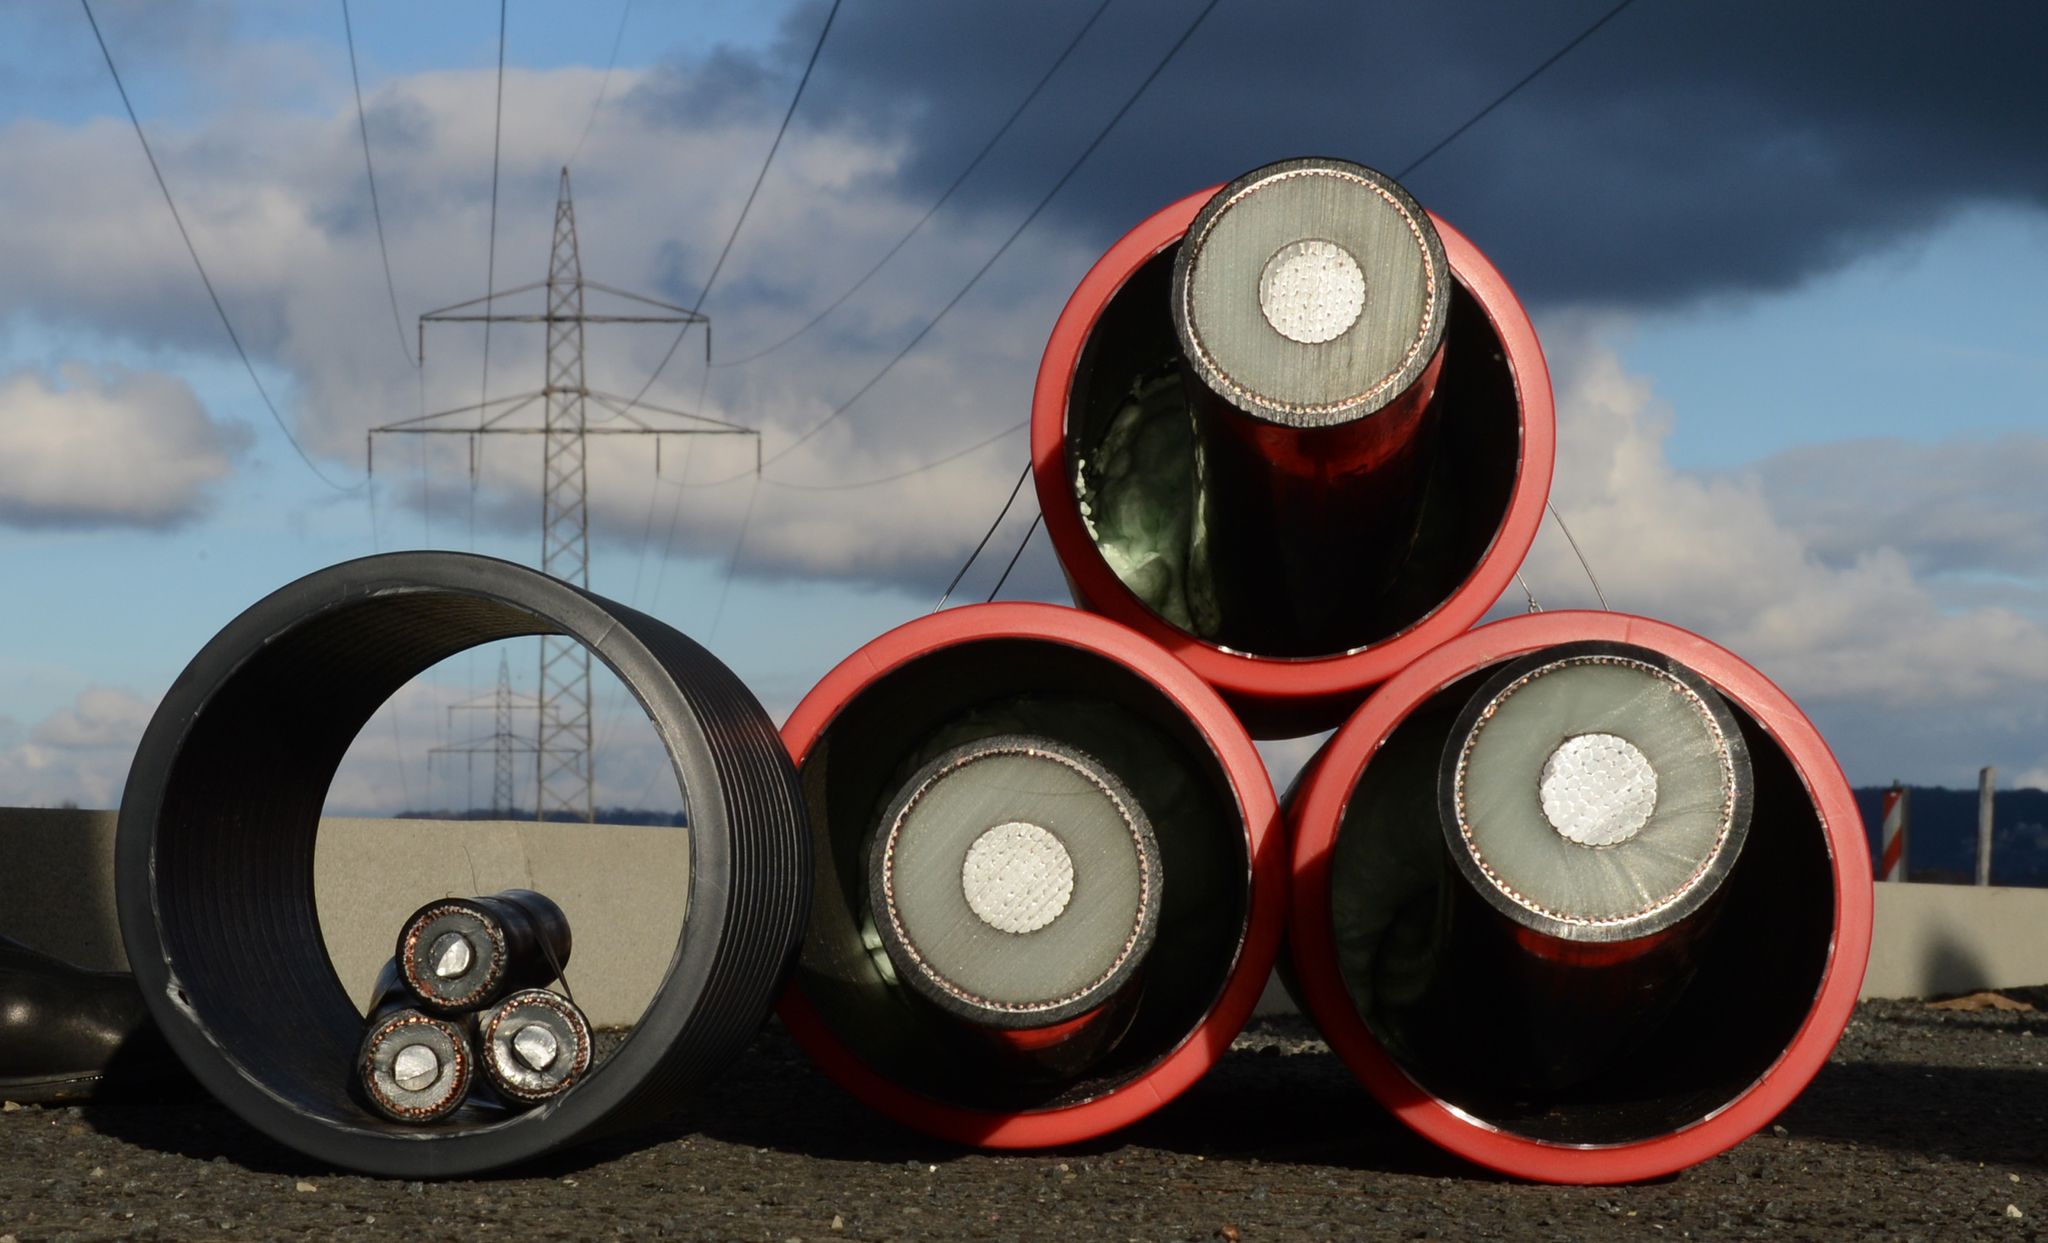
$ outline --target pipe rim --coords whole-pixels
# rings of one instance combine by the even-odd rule
[[[1874,903],[1867,844],[1852,793],[1837,761],[1816,729],[1783,691],[1732,652],[1675,625],[1625,614],[1573,610],[1516,616],[1479,627],[1428,653],[1383,685],[1338,731],[1301,780],[1301,802],[1288,815],[1293,844],[1289,948],[1304,1002],[1330,1044],[1371,1094],[1406,1126],[1448,1151],[1496,1172],[1538,1181],[1575,1184],[1633,1182],[1675,1173],[1726,1151],[1767,1125],[1804,1089],[1831,1054],[1854,1008],[1869,955]],[[1561,1144],[1512,1135],[1438,1100],[1416,1083],[1384,1050],[1355,1009],[1341,975],[1334,947],[1329,894],[1330,852],[1349,796],[1372,755],[1397,725],[1434,692],[1479,668],[1556,644],[1590,639],[1645,646],[1681,661],[1748,713],[1785,754],[1818,812],[1834,884],[1834,924],[1828,959],[1815,996],[1787,1047],[1757,1080],[1705,1118],[1683,1129],[1650,1139],[1605,1145]]]
[[[1508,506],[1489,546],[1463,583],[1429,613],[1405,630],[1358,651],[1313,658],[1275,658],[1240,653],[1188,634],[1151,611],[1118,579],[1090,538],[1076,506],[1064,445],[1073,380],[1091,334],[1110,301],[1144,264],[1181,240],[1198,214],[1223,187],[1218,185],[1193,193],[1153,214],[1119,239],[1085,275],[1055,322],[1036,378],[1030,417],[1031,471],[1047,531],[1079,606],[1124,624],[1165,648],[1241,709],[1271,711],[1283,717],[1341,711],[1424,653],[1474,626],[1507,588],[1537,533],[1551,485],[1555,454],[1555,413],[1547,365],[1530,319],[1501,274],[1469,239],[1431,212],[1454,279],[1476,299],[1503,344],[1522,410],[1520,459]]]
[[[1184,711],[1218,760],[1243,812],[1251,870],[1244,936],[1222,991],[1198,1024],[1151,1067],[1097,1097],[1054,1109],[1002,1112],[959,1107],[910,1090],[879,1074],[839,1040],[793,977],[779,1002],[778,1015],[799,1046],[826,1074],[868,1106],[916,1130],[963,1145],[1003,1149],[1048,1148],[1090,1140],[1120,1129],[1158,1110],[1198,1080],[1227,1049],[1250,1016],[1278,954],[1285,918],[1287,864],[1276,796],[1257,749],[1216,692],[1160,647],[1124,625],[1070,608],[1038,603],[996,603],[965,606],[915,619],[872,640],[829,671],[789,716],[781,734],[798,766],[843,709],[871,685],[927,654],[964,642],[1019,638],[1066,645],[1123,663]]]

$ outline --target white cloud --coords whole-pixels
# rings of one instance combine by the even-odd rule
[[[0,805],[47,806],[68,802],[87,807],[110,808],[117,806],[136,745],[154,710],[154,703],[120,688],[92,687],[79,694],[74,702],[27,728],[24,738],[20,729],[0,729]]]
[[[1821,447],[1740,472],[1705,474],[1676,469],[1663,450],[1673,411],[1599,339],[1595,324],[1546,324],[1559,408],[1559,463],[1553,496],[1615,608],[1662,618],[1696,630],[1758,665],[1822,723],[1844,754],[1862,761],[1850,773],[1855,780],[1935,780],[1958,784],[1981,763],[2043,767],[2025,779],[2048,778],[2048,626],[2011,608],[1984,604],[1958,607],[1936,590],[1935,574],[2027,565],[2026,541],[1982,526],[1935,557],[1913,518],[1921,498],[1912,491],[1888,493],[1853,467],[1864,447],[1852,446],[1841,471],[1810,468]],[[1553,527],[1538,541],[1526,574],[1546,606],[1591,604],[1582,570]],[[2015,456],[2043,453],[2043,443],[2026,438],[2004,447]],[[1935,457],[1979,451],[1948,445]]]
[[[217,486],[228,477],[249,435],[243,426],[213,420],[183,379],[158,372],[133,372],[111,366],[95,371],[79,362],[59,364],[54,377],[39,369],[23,369],[0,380],[0,526],[66,528],[163,527],[191,519],[204,511]]]
[[[1937,599],[1950,606],[2004,600],[2043,619],[2043,582],[2048,570],[2048,436],[2010,435],[1922,444],[1895,439],[1860,440],[1808,446],[1775,455],[1751,467],[1781,517],[1827,564],[1846,565],[1873,546],[1896,549]]]
[[[32,742],[55,749],[78,751],[111,748],[132,748],[139,739],[153,712],[153,704],[120,689],[94,687],[82,692],[71,707],[61,709],[34,726],[29,733]]]
[[[152,122],[150,137],[214,283],[257,361],[288,376],[274,391],[294,432],[342,478],[360,468],[366,428],[478,400],[481,333],[473,324],[430,329],[424,387],[398,351],[365,190],[353,102],[341,86],[323,108],[263,111],[230,103],[189,123]],[[0,237],[0,314],[22,315],[48,332],[226,357],[224,339],[126,125],[106,118],[74,125],[22,120],[0,130],[0,213],[17,224]],[[654,74],[621,70],[574,171],[583,268],[588,277],[689,305],[734,223],[779,116],[786,84],[771,82],[713,115],[671,116],[652,104]],[[786,483],[884,477],[980,441],[1026,415],[1036,362],[1060,303],[1095,255],[1042,226],[1025,235],[974,293],[851,412],[768,472]],[[926,208],[891,188],[909,143],[864,121],[817,116],[791,130],[708,302],[720,357],[737,358],[782,338],[848,287]],[[797,440],[878,372],[994,250],[1015,219],[943,213],[835,315],[793,345],[754,364],[716,370],[700,403],[701,341],[687,342],[648,399],[761,428],[769,455]],[[374,85],[367,99],[387,239],[408,344],[418,311],[482,294],[490,220],[492,71],[423,72]],[[846,492],[762,487],[748,528],[746,572],[939,586],[992,511],[987,496],[1006,487],[1024,458],[1022,436],[904,482]],[[544,276],[560,161],[580,135],[602,75],[590,68],[506,71],[503,167],[494,262],[501,289]],[[637,542],[645,529],[652,458],[645,441],[593,442],[589,497],[598,539]],[[470,457],[462,437],[378,440],[379,477],[394,502],[417,506],[423,450],[440,514],[465,503]],[[512,530],[531,530],[540,471],[534,440],[509,437],[486,446],[478,512]],[[588,334],[591,387],[634,394],[674,338],[666,327],[597,327]],[[749,484],[688,489],[676,555],[722,558],[749,503]],[[539,387],[543,347],[537,328],[501,326],[492,332],[490,393],[504,395]],[[707,440],[694,448],[693,482],[749,469],[752,448]],[[681,448],[664,450],[665,474],[677,474]]]

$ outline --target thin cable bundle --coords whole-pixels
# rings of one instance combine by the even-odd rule
[[[542,986],[564,978],[572,943],[567,915],[549,897],[529,890],[512,890],[485,897],[436,900],[417,910],[401,927],[396,952],[380,972],[361,1050],[356,1059],[357,1086],[372,1110],[397,1122],[426,1123],[447,1117],[463,1104],[479,1071],[492,1089],[489,1103],[517,1109],[560,1097],[580,1083],[593,1064],[594,1041],[589,1022],[572,1000]]]

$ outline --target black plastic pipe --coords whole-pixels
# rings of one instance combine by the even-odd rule
[[[742,1049],[764,1020],[808,920],[810,840],[792,766],[767,715],[734,674],[700,646],[662,622],[516,564],[465,554],[415,551],[351,561],[304,577],[254,604],[203,648],[165,696],[139,746],[121,807],[116,856],[118,903],[127,955],[155,1020],[199,1081],[251,1125],[307,1155],[358,1171],[414,1178],[464,1175],[506,1166],[670,1114]],[[585,643],[641,704],[668,752],[685,799],[690,845],[682,930],[665,978],[630,1037],[574,1091],[518,1116],[459,1113],[430,1134],[373,1117],[346,1088],[363,1023],[325,952],[314,902],[314,850],[324,798],[341,759],[372,714],[411,678],[453,654],[494,639],[561,634]]]

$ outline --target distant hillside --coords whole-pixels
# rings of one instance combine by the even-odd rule
[[[600,808],[596,810],[595,823],[611,825],[681,826],[687,823],[684,812],[660,812],[621,808]],[[483,821],[504,819],[522,821],[535,819],[530,810],[517,809],[503,815],[490,809],[405,810],[395,813],[393,818]],[[552,822],[575,823],[579,818],[562,813],[552,813],[544,818]]]
[[[1906,856],[1908,878],[1915,881],[1968,884],[1974,881],[1978,807],[1978,791],[1935,787],[1909,787],[1910,818]],[[1999,885],[2048,887],[2048,790],[1998,790],[1994,802],[1992,883]],[[1865,787],[1855,791],[1874,859],[1878,854],[1884,787]]]

